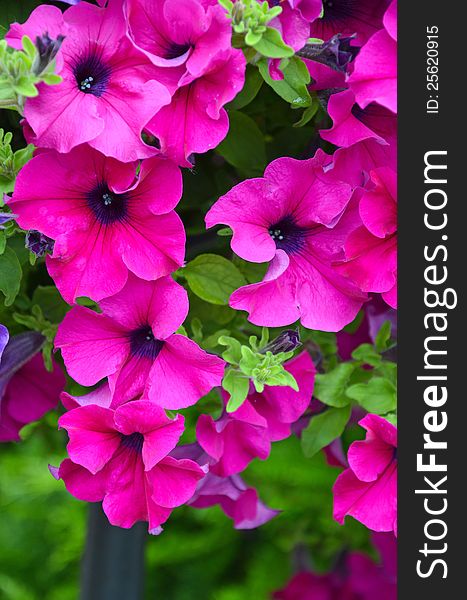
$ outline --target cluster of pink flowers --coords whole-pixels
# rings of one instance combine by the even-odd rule
[[[230,303],[233,308],[247,311],[251,322],[257,325],[274,326],[288,325],[299,319],[306,328],[337,332],[353,320],[367,298],[367,293],[381,293],[389,306],[396,307],[396,89],[395,78],[396,56],[396,4],[394,0],[384,13],[387,2],[375,2],[378,8],[372,21],[360,18],[368,1],[356,2],[355,21],[347,4],[338,21],[345,32],[364,20],[364,30],[356,29],[357,39],[367,39],[371,23],[376,30],[379,17],[379,28],[362,46],[347,76],[319,63],[307,61],[316,90],[326,90],[328,111],[332,121],[332,128],[320,130],[321,138],[339,147],[332,156],[320,150],[310,160],[277,159],[268,166],[263,177],[242,182],[218,200],[207,214],[206,223],[209,228],[222,222],[233,229],[232,250],[246,261],[270,264],[263,281],[240,288],[231,297]],[[324,36],[327,21],[317,20]],[[338,11],[338,2],[332,3],[331,11]]]
[[[284,365],[300,388],[269,387],[261,394],[251,387],[245,403],[233,413],[224,410],[218,420],[202,414],[197,421],[197,444],[177,447],[184,428],[184,417],[165,413],[190,407],[223,381],[225,362],[204,350],[180,330],[189,310],[187,291],[170,276],[185,263],[185,229],[176,209],[182,195],[181,167],[192,168],[194,155],[214,148],[225,138],[230,124],[224,107],[243,88],[246,63],[243,51],[232,47],[231,25],[217,0],[110,0],[98,6],[81,1],[63,11],[45,4],[36,9],[25,24],[13,24],[5,39],[17,48],[22,36],[65,36],[57,56],[57,73],[64,79],[59,86],[39,85],[39,95],[26,101],[23,126],[26,138],[37,147],[34,158],[21,170],[9,205],[23,230],[36,230],[53,241],[53,252],[47,258],[47,269],[64,299],[73,306],[60,326],[55,341],[70,376],[83,386],[99,386],[82,398],[61,394],[66,411],[58,423],[68,434],[68,458],[53,472],[74,496],[87,501],[101,501],[110,523],[128,528],[140,519],[148,522],[150,533],[158,533],[174,508],[186,503],[201,509],[218,503],[239,528],[255,527],[276,515],[239,476],[253,458],[267,459],[272,442],[286,438],[311,403],[316,369],[306,349]],[[264,280],[238,288],[230,297],[230,307],[246,311],[252,324],[278,328],[299,321],[309,329],[338,332],[354,319],[371,294],[380,294],[388,305],[396,307],[396,87],[396,2],[288,0],[273,24],[294,49],[299,50],[311,35],[327,40],[335,33],[352,34],[359,53],[346,74],[307,60],[315,93],[326,100],[332,127],[320,131],[321,138],[339,148],[331,155],[319,149],[310,159],[279,158],[268,165],[263,177],[242,181],[216,202],[206,215],[207,228],[223,223],[232,229],[231,250],[246,261],[269,264]],[[335,487],[335,518],[341,522],[348,513],[379,532],[395,528],[395,427],[371,414],[361,422],[369,437],[351,446],[348,469],[340,475]],[[77,304],[81,296],[98,303],[98,311]]]

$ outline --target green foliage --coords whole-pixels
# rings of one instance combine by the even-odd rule
[[[285,370],[283,363],[293,356],[293,352],[281,352],[274,354],[270,351],[263,350],[269,339],[269,331],[264,327],[260,341],[256,336],[250,336],[248,345],[242,344],[235,338],[223,335],[218,338],[218,343],[227,348],[222,354],[223,359],[230,365],[226,370],[221,386],[231,395],[227,407],[227,412],[232,412],[238,409],[244,402],[248,394],[251,381],[258,394],[264,391],[265,386],[288,386],[297,391],[299,386],[292,374]]]
[[[254,176],[262,174],[266,164],[266,154],[264,137],[261,131],[253,119],[241,112],[234,110],[229,110],[229,117],[230,126],[228,135],[219,145],[216,150],[228,163],[240,170],[245,172],[246,176]]]
[[[5,133],[0,127],[0,206],[3,206],[3,200],[1,197],[5,193],[9,193],[13,191],[15,181],[17,174],[24,164],[29,161],[32,156],[34,146],[30,144],[26,147],[13,152],[11,147],[12,135],[10,132]]]
[[[281,62],[281,69],[284,76],[282,80],[274,80],[270,77],[268,61],[263,59],[258,62],[258,67],[263,78],[270,87],[293,108],[306,108],[311,106],[312,100],[307,87],[311,80],[310,75],[306,66],[300,58],[294,56]]]
[[[4,251],[0,256],[0,271],[1,275],[0,282],[0,290],[4,296],[4,302],[5,306],[11,306],[19,292],[22,274],[22,269],[16,254],[11,248],[6,247]]]
[[[0,40],[0,107],[16,110],[23,115],[24,99],[30,97],[34,97],[38,95],[37,85],[42,82],[52,86],[61,82],[61,78],[53,73],[54,65],[52,61],[45,70],[38,73],[34,72],[38,59],[38,50],[29,37],[24,36],[22,40],[23,50],[15,50],[10,48],[5,40]]]
[[[231,294],[241,286],[246,285],[246,281],[243,276],[233,263],[225,258],[214,254],[201,254],[191,261],[179,272],[186,280],[192,292],[205,301],[214,304],[223,305],[227,305]]]
[[[281,14],[282,8],[278,6],[270,7],[267,1],[260,2],[256,0],[244,0],[233,2],[230,0],[219,0],[219,4],[225,8],[228,16],[231,21],[233,30],[236,35],[239,47],[245,46],[250,47],[263,56],[271,58],[281,58],[294,55],[294,50],[284,42],[281,35],[278,30],[267,26],[268,23]]]
[[[351,406],[347,406],[340,408],[327,408],[324,412],[312,417],[308,426],[302,433],[302,446],[305,456],[310,458],[337,438],[341,436],[348,421],[351,413]]]

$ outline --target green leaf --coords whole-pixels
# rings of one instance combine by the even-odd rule
[[[310,458],[323,448],[340,436],[343,432],[351,414],[351,406],[340,408],[329,408],[322,413],[312,417],[309,425],[302,433],[302,448],[305,455]]]
[[[375,349],[371,344],[360,344],[352,353],[352,358],[363,363],[376,367],[380,364],[382,360],[381,356]]]
[[[245,38],[245,43],[250,46],[254,46],[259,43],[262,37],[263,33],[264,32],[258,32],[251,30],[249,30],[246,35]]]
[[[23,76],[18,79],[13,85],[14,90],[21,96],[30,97],[34,97],[38,95],[38,92],[33,82],[30,77]]]
[[[41,80],[47,84],[48,85],[56,85],[61,83],[62,81],[62,77],[53,73],[45,73],[41,75]]]
[[[229,113],[229,131],[227,136],[216,149],[216,152],[223,156],[226,161],[233,166],[253,174],[262,173],[266,164],[266,154],[264,137],[260,129],[252,118],[236,110],[231,110]]]
[[[256,368],[259,364],[264,358],[263,356],[253,352],[251,348],[243,345],[241,348],[241,359],[239,362],[240,369],[247,375],[251,375],[251,371]]]
[[[356,401],[366,410],[372,413],[381,415],[391,411],[394,411],[397,405],[397,395],[395,385],[388,380],[380,377],[374,377],[366,384],[356,384],[349,387],[346,392],[348,397]]]
[[[314,117],[317,112],[319,108],[319,101],[312,101],[312,104],[305,109],[302,114],[301,118],[292,126],[297,128],[305,125]]]
[[[233,100],[229,104],[227,108],[237,110],[244,107],[254,100],[260,89],[264,81],[258,69],[251,65],[247,65],[244,85],[242,89]]]
[[[222,358],[228,363],[238,365],[242,357],[242,347],[240,343],[237,339],[223,335],[218,338],[218,344],[228,347],[222,354]]]
[[[36,57],[37,51],[35,46],[31,39],[27,36],[25,34],[22,38],[22,46],[24,51],[29,57],[32,60]]]
[[[34,147],[31,143],[29,145],[16,151],[13,158],[13,169],[17,172],[32,158]]]
[[[181,272],[186,279],[192,292],[205,301],[213,304],[222,305],[227,305],[231,294],[237,289],[247,283],[244,277],[233,263],[225,258],[214,254],[201,254],[187,264]]]
[[[45,318],[52,323],[60,323],[70,308],[65,302],[55,286],[38,286],[35,290],[32,297],[32,304],[40,306],[41,309]]]
[[[346,406],[350,403],[350,399],[345,393],[347,387],[350,379],[356,367],[355,363],[346,362],[340,364],[335,368],[327,373],[323,374],[317,374],[315,380],[314,395],[322,402],[330,406],[337,407],[342,407]]]
[[[298,392],[299,391],[299,387],[297,382],[293,375],[282,367],[282,371],[277,375],[273,375],[267,379],[266,379],[264,383],[269,386],[287,386]]]
[[[232,369],[227,369],[227,370],[222,382],[222,387],[231,395],[226,408],[227,412],[233,412],[241,406],[247,397],[249,389],[249,378],[239,371]]]
[[[252,44],[257,52],[259,52],[262,56],[270,58],[282,58],[294,56],[294,50],[284,42],[281,35],[278,30],[267,26],[266,30],[258,41]]]
[[[232,1],[230,0],[218,0],[219,4],[223,7],[229,12],[232,10],[234,5]]]
[[[391,321],[385,321],[381,327],[377,335],[376,334],[375,345],[376,349],[381,352],[387,349],[390,341],[391,333]]]
[[[5,306],[11,306],[20,290],[22,271],[21,266],[14,251],[7,247],[4,252],[0,257],[0,291],[4,294],[5,298],[4,302]]]
[[[233,232],[231,228],[229,227],[224,227],[226,228],[221,228],[221,229],[217,231],[217,235],[221,237],[229,237],[233,235]]]
[[[266,83],[271,86],[278,95],[291,104],[292,108],[305,108],[311,105],[312,101],[309,93],[307,87],[311,79],[307,67],[299,57],[293,56],[288,61],[287,65],[283,68],[284,80],[273,80],[269,74],[269,68],[267,60],[263,59],[258,62],[258,67]]]

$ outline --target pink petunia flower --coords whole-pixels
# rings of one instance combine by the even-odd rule
[[[361,522],[370,529],[382,532],[397,531],[397,428],[385,419],[376,415],[369,414],[358,423],[367,430],[366,439],[352,443],[348,452],[349,468],[339,475],[333,487],[334,499],[334,517],[339,523],[343,524],[345,516],[349,515]]]
[[[126,27],[120,0],[113,0],[106,9],[82,1],[67,9],[63,16],[69,29],[59,51],[64,63],[58,74],[64,79],[58,86],[39,85],[39,95],[26,101],[24,114],[28,124],[34,132],[36,145],[55,149],[60,152],[68,152],[76,146],[85,142],[106,155],[127,162],[154,155],[158,151],[142,142],[141,133],[146,124],[160,108],[170,102],[170,92],[156,80],[152,65],[142,52],[138,51],[126,36]]]
[[[322,18],[314,20],[311,27],[311,37],[327,40],[337,33],[345,35],[350,35],[357,34],[356,43],[360,45],[367,41],[369,37],[381,28],[384,12],[388,6],[389,0],[323,0],[322,4],[323,10]]]
[[[336,146],[347,147],[366,140],[373,139],[382,145],[390,146],[391,157],[395,163],[396,151],[397,127],[397,117],[390,111],[374,102],[362,110],[355,102],[355,97],[351,89],[330,95],[327,108],[334,125],[330,129],[320,130],[320,136]]]
[[[235,529],[243,530],[257,528],[274,518],[280,511],[269,508],[260,500],[256,490],[247,486],[240,476],[236,475],[228,477],[219,477],[209,472],[205,478],[201,480],[195,493],[188,503],[192,507],[201,509],[219,505],[225,514],[233,520]]]
[[[34,43],[37,37],[41,37],[47,35],[52,39],[56,39],[62,35],[66,36],[68,33],[68,25],[65,23],[62,12],[55,6],[43,4],[36,7],[30,14],[26,22],[22,24],[15,22],[11,24],[9,30],[5,35],[5,39],[10,47],[20,50],[22,47],[22,36],[28,36]]]
[[[240,476],[220,477],[209,471],[206,476],[199,481],[194,496],[186,503],[194,508],[204,509],[218,504],[226,515],[233,520],[235,529],[251,529],[259,527],[273,518],[280,512],[266,506],[259,498],[255,489],[247,486]],[[195,443],[177,446],[170,455],[178,459],[192,459],[202,467],[212,463],[212,458],[207,455],[199,444]]]
[[[148,521],[150,533],[156,534],[162,531],[160,527],[168,518],[173,508],[182,505],[192,497],[198,481],[206,474],[196,462],[186,459],[178,460],[167,455],[176,445],[183,431],[183,418],[180,414],[170,420],[163,409],[144,399],[128,403],[114,410],[100,406],[90,405],[75,408],[59,418],[59,426],[67,430],[69,437],[67,449],[69,458],[63,461],[56,475],[63,480],[68,491],[79,499],[91,502],[103,501],[103,509],[111,524],[129,529],[136,521]]]
[[[159,140],[162,152],[181,166],[192,167],[192,154],[203,153],[217,146],[226,137],[229,127],[229,120],[224,105],[233,99],[243,87],[246,63],[243,53],[238,50],[222,50],[215,54],[207,67],[197,77],[187,74],[183,79],[183,84],[175,93],[169,105],[162,108],[146,126],[146,130]]]
[[[241,407],[232,413],[224,413],[216,422],[210,415],[200,415],[197,425],[197,439],[202,448],[214,461],[210,469],[212,473],[224,477],[243,471],[252,459],[257,457],[263,460],[269,456],[271,442],[287,438],[291,433],[291,425],[301,417],[311,402],[316,371],[311,356],[307,352],[303,352],[284,364],[285,369],[295,377],[299,387],[298,393],[289,387],[266,386],[261,394],[256,392],[253,387]],[[229,395],[223,392],[224,403],[228,403]]]
[[[375,33],[366,43],[355,60],[353,73],[349,77],[348,82],[355,95],[357,102],[361,108],[365,108],[374,101],[394,113],[397,113],[397,47],[396,0],[393,0],[384,17],[384,28]]]
[[[29,332],[18,334],[9,338],[8,331],[4,326],[0,324],[0,442],[20,441],[19,431],[27,424],[39,420],[49,411],[57,406],[60,393],[65,385],[65,378],[59,366],[54,361],[52,372],[46,371],[43,360],[39,351],[44,342],[44,337],[36,332]]]
[[[200,0],[162,0],[158,3],[147,0],[128,0],[125,6],[128,22],[128,34],[135,46],[151,60],[159,81],[166,85],[173,95],[171,102],[155,115],[146,127],[146,131],[157,138],[163,153],[182,166],[192,167],[192,154],[205,152],[217,146],[227,134],[229,123],[227,114],[223,107],[228,102],[242,89],[244,81],[245,61],[242,51],[231,48],[231,27],[224,10],[217,2]]]
[[[37,229],[55,241],[53,256],[47,258],[48,270],[66,301],[72,303],[77,297],[86,296],[98,301],[123,289],[130,271],[144,280],[152,280],[176,270],[184,261],[185,232],[181,220],[173,209],[182,195],[182,180],[180,170],[168,160],[160,157],[153,157],[142,162],[122,163],[107,157],[86,145],[81,145],[64,156],[54,151],[42,152],[27,163],[18,176],[14,194],[9,204],[17,215],[20,226],[26,229]]]
[[[174,88],[184,84],[185,80],[198,77],[206,71],[214,55],[220,51],[231,50],[231,27],[224,10],[217,2],[207,3],[200,0],[160,0],[156,2],[149,0],[127,0],[124,7],[127,19],[129,37],[137,48],[144,52],[154,65],[161,68],[158,72],[161,81]]]
[[[370,172],[371,182],[371,187],[363,192],[359,206],[359,210],[363,225],[352,232],[345,244],[346,261],[341,267],[343,272],[354,280],[364,291],[381,293],[384,300],[393,308],[397,308],[397,179],[396,172],[388,168],[380,168]]]
[[[217,201],[206,216],[207,228],[222,223],[230,226],[234,232],[231,243],[232,249],[243,259],[254,262],[270,262],[268,271],[263,281],[240,288],[230,297],[230,305],[237,310],[246,310],[249,314],[249,320],[255,324],[274,327],[291,324],[300,318],[303,325],[308,328],[336,332],[353,320],[366,298],[353,282],[337,272],[333,264],[343,257],[343,244],[351,230],[359,224],[354,211],[347,210],[352,194],[351,186],[334,178],[332,171],[326,174],[323,168],[329,161],[329,156],[319,150],[314,158],[302,161],[286,158],[277,159],[268,166],[263,177],[242,182]]]
[[[55,342],[56,348],[60,349],[68,371],[75,380],[86,386],[91,386],[108,376],[112,399],[112,406],[117,406],[143,393],[153,402],[168,409],[179,409],[192,405],[215,386],[220,385],[224,369],[224,361],[203,351],[196,343],[184,336],[173,333],[180,327],[188,312],[188,299],[186,291],[169,276],[150,282],[143,281],[130,274],[125,287],[117,294],[100,302],[101,314],[80,306],[72,307],[59,327]]]

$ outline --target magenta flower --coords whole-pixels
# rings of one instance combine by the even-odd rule
[[[37,38],[41,38],[45,35],[49,36],[52,40],[64,35],[68,35],[68,26],[65,22],[62,13],[59,8],[51,5],[43,4],[36,7],[30,14],[26,22],[22,24],[16,22],[10,25],[9,31],[5,34],[5,39],[10,47],[17,49],[22,49],[22,37],[26,35],[35,43]]]
[[[128,33],[135,46],[143,52],[155,66],[160,67],[158,79],[174,89],[188,80],[201,76],[207,69],[214,55],[220,51],[231,50],[231,26],[222,7],[215,2],[204,2],[200,0],[160,0],[156,2],[149,0],[127,0],[125,7],[128,25]]]
[[[65,378],[59,366],[54,361],[53,372],[48,372],[45,368],[42,357],[39,351],[44,342],[44,337],[36,332],[21,333],[9,338],[8,330],[0,324],[0,442],[20,441],[19,431],[27,424],[40,419],[49,411],[56,407],[60,393],[65,385]]]
[[[384,28],[375,33],[366,43],[361,50],[354,63],[354,70],[348,80],[350,86],[355,95],[357,102],[361,108],[365,108],[374,101],[394,113],[397,113],[397,25],[396,21],[397,13],[397,2],[393,0],[384,17]]]
[[[180,327],[188,312],[188,299],[185,289],[167,276],[152,282],[145,282],[130,274],[126,285],[119,293],[100,302],[101,314],[80,306],[72,307],[59,327],[55,342],[56,348],[60,349],[69,374],[82,385],[91,386],[108,376],[112,399],[112,406],[117,406],[136,397],[144,392],[149,400],[168,409],[179,409],[192,405],[215,386],[220,385],[224,369],[224,361],[201,350],[196,343],[184,336],[173,333]]]
[[[382,27],[382,21],[384,13],[390,0],[323,0],[322,4],[323,8],[323,14],[322,18],[314,20],[311,26],[311,37],[327,40],[337,33],[345,35],[350,35],[357,34],[356,43],[361,46],[372,35]]]
[[[228,133],[229,121],[224,105],[235,97],[244,86],[245,58],[241,51],[232,49],[218,52],[213,57],[206,69],[196,77],[190,74],[183,77],[183,84],[175,93],[169,105],[162,108],[146,126],[146,130],[158,139],[163,152],[181,166],[192,167],[192,154],[205,152],[217,146]]]
[[[333,122],[333,126],[329,129],[320,131],[320,136],[335,145],[342,147],[348,147],[360,142],[371,139],[376,140],[379,144],[389,146],[388,150],[391,154],[391,160],[396,161],[397,139],[397,118],[392,112],[374,102],[362,110],[355,102],[355,97],[351,89],[330,95],[328,103],[328,112]]]
[[[352,443],[348,452],[349,468],[339,475],[333,487],[334,499],[334,517],[339,523],[343,524],[345,516],[349,515],[360,521],[367,527],[375,531],[397,531],[397,428],[380,416],[369,414],[358,423],[367,430],[366,439]]]
[[[235,529],[253,529],[259,527],[274,518],[280,511],[269,508],[259,499],[257,491],[253,488],[249,488],[238,474],[228,477],[219,477],[209,472],[198,484],[197,490],[188,503],[192,507],[201,509],[219,505],[225,514],[233,520]]]
[[[397,308],[397,179],[396,172],[388,168],[380,168],[370,172],[372,186],[363,192],[359,206],[359,210],[363,225],[352,232],[345,243],[346,262],[342,265],[343,272],[354,280],[364,291],[381,293],[384,300],[393,308]]]
[[[136,521],[148,521],[150,533],[159,533],[161,524],[167,520],[173,508],[182,505],[192,497],[198,481],[205,475],[204,470],[191,460],[178,460],[167,455],[176,445],[183,431],[183,418],[180,414],[170,420],[161,408],[144,399],[128,403],[114,410],[94,405],[82,406],[68,412],[59,419],[59,426],[67,430],[69,437],[67,449],[70,458],[63,461],[56,475],[63,480],[68,491],[77,498],[90,502],[103,501],[103,509],[111,524],[129,529]]]
[[[182,181],[179,168],[165,158],[154,157],[139,163],[121,163],[84,145],[63,156],[54,151],[40,153],[25,165],[18,176],[14,194],[9,205],[17,212],[19,225],[26,229],[37,229],[55,241],[53,255],[47,259],[48,270],[66,301],[72,303],[77,297],[86,296],[98,301],[123,289],[130,271],[144,280],[152,280],[172,272],[183,264],[185,237],[182,221],[173,210],[182,195]]]
[[[394,170],[397,168],[396,153],[396,148],[391,145],[380,144],[376,139],[368,138],[350,146],[337,149],[333,154],[332,161],[327,168],[332,170],[335,177],[346,181],[351,185],[358,187],[364,187],[367,183],[369,179],[371,171],[383,167],[389,167]]]
[[[68,152],[77,145],[86,142],[106,155],[126,162],[154,155],[158,151],[142,142],[141,133],[145,125],[160,108],[170,102],[170,95],[166,87],[156,81],[151,63],[126,37],[126,27],[120,1],[116,0],[105,9],[83,2],[69,8],[64,12],[64,19],[69,28],[60,51],[64,66],[58,71],[63,80],[59,85],[51,86],[39,84],[39,96],[27,100],[25,107],[25,117],[35,136],[35,144],[42,147],[53,148],[60,152]]]
[[[357,224],[353,211],[346,211],[353,191],[347,183],[337,180],[332,171],[325,173],[323,167],[330,158],[321,151],[314,158],[303,161],[286,158],[277,159],[268,166],[263,177],[242,182],[217,201],[206,216],[207,228],[223,222],[234,230],[231,247],[243,259],[254,262],[270,262],[268,271],[263,281],[240,288],[230,297],[230,305],[237,310],[246,310],[249,314],[249,320],[255,324],[274,327],[288,325],[300,318],[303,325],[308,328],[336,332],[353,320],[366,298],[353,282],[337,272],[333,265],[343,257],[343,244],[349,233]]]
[[[284,364],[285,369],[295,377],[299,387],[298,393],[289,387],[266,386],[261,394],[256,392],[252,386],[246,400],[241,407],[232,413],[224,413],[216,422],[210,415],[200,415],[197,425],[197,439],[202,448],[213,460],[211,473],[224,477],[243,471],[252,459],[257,457],[263,460],[269,456],[271,442],[287,438],[291,433],[291,425],[297,421],[309,406],[312,398],[316,370],[308,352],[303,352]],[[223,399],[226,406],[229,399],[228,394],[223,392]]]

